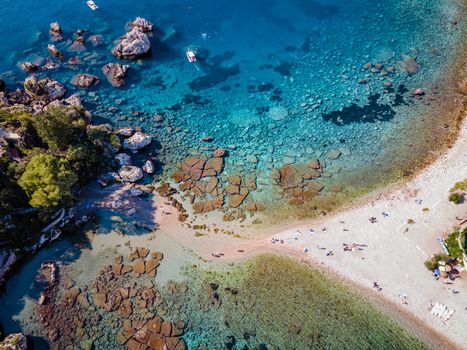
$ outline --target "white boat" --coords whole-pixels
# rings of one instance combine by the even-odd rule
[[[87,3],[88,7],[89,7],[93,10],[97,10],[99,8],[95,3],[93,0],[88,0]]]
[[[189,62],[192,63],[196,62],[197,60],[195,52],[191,49],[189,49],[186,51],[186,55]]]

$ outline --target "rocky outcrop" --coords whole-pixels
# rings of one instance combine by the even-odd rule
[[[118,173],[120,177],[123,182],[131,182],[131,183],[135,182],[139,180],[143,177],[143,172],[139,167],[133,166],[122,166],[118,172]]]
[[[136,151],[149,145],[152,141],[152,137],[149,135],[145,134],[141,132],[136,132],[134,135],[129,138],[124,140],[123,148],[124,146],[124,148],[132,150],[132,151]]]
[[[64,56],[58,49],[55,45],[51,44],[49,44],[47,48],[48,48],[49,53],[54,57],[60,59],[58,60],[63,60]]]
[[[152,32],[153,28],[153,24],[147,20],[143,18],[139,17],[138,16],[135,20],[129,23],[130,28],[135,28],[135,27],[140,29],[144,32]]]
[[[61,99],[65,96],[66,92],[65,88],[62,84],[57,81],[53,80],[49,78],[44,78],[38,81],[34,74],[25,79],[24,86],[25,92],[33,98],[35,98],[47,101],[52,101],[56,100]]]
[[[96,76],[91,75],[87,74],[78,74],[72,79],[71,83],[76,86],[78,86],[84,88],[88,88],[94,85],[97,85],[100,81],[100,79]]]
[[[4,340],[0,342],[0,349],[11,350],[26,350],[27,348],[27,341],[26,336],[20,333],[14,333],[16,334],[11,334],[7,336]]]
[[[129,65],[125,65],[113,63],[110,63],[105,65],[102,69],[103,74],[104,74],[107,79],[113,86],[118,87],[122,86],[125,82],[124,78],[125,79],[127,75],[128,71],[130,67]]]
[[[153,174],[155,171],[155,167],[152,161],[151,160],[147,160],[144,164],[142,168],[142,170],[148,174]]]
[[[144,31],[138,27],[134,27],[131,31],[127,32],[124,36],[119,39],[115,47],[113,48],[112,53],[116,57],[124,59],[136,59],[148,53],[151,47],[149,39],[146,33],[142,32]]]
[[[62,30],[59,23],[58,22],[54,22],[50,24],[50,30],[49,32],[53,40],[61,40],[62,38]]]
[[[11,250],[4,250],[0,251],[0,286],[5,280],[5,279],[12,268],[17,261],[17,256],[15,252]]]

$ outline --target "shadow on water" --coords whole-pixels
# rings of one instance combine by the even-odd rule
[[[380,94],[374,94],[369,96],[368,101],[364,106],[360,106],[354,103],[349,106],[345,107],[341,110],[334,111],[323,115],[322,116],[324,120],[333,122],[334,124],[343,125],[354,123],[373,123],[379,121],[388,121],[394,118],[395,114],[394,110],[390,105],[377,103],[380,96]]]
[[[221,55],[217,55],[207,59],[205,61],[201,62],[202,68],[206,75],[199,77],[187,84],[194,91],[199,91],[211,88],[217,85],[226,81],[229,77],[234,76],[240,74],[240,67],[237,63],[229,67],[222,67],[222,64],[226,61],[232,58],[236,53],[232,51],[226,51]]]
[[[309,17],[313,17],[321,20],[330,18],[336,15],[340,12],[340,7],[335,5],[325,4],[315,0],[297,0],[296,7]]]

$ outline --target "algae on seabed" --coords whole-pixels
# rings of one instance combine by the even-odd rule
[[[190,293],[186,318],[189,328],[185,337],[190,348],[197,349],[211,348],[250,349],[428,349],[427,345],[398,324],[374,305],[340,282],[311,267],[291,259],[272,255],[261,255],[237,266],[223,269],[223,271],[189,270]],[[213,301],[213,293],[218,294]]]

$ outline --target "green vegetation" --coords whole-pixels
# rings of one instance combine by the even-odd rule
[[[49,221],[51,216],[60,207],[71,205],[74,200],[73,191],[76,185],[83,185],[106,167],[107,160],[121,146],[117,136],[111,133],[110,127],[88,125],[84,110],[79,108],[55,106],[39,114],[33,115],[19,107],[0,109],[0,128],[16,135],[16,139],[3,142],[0,152],[0,240],[10,242],[26,239],[34,232],[38,232]]]
[[[467,231],[467,228],[462,231],[462,232],[458,229],[455,230],[455,231],[448,235],[446,239],[446,243],[448,247],[451,257],[459,259],[461,262],[463,259],[463,255],[466,251],[466,243],[465,239]],[[460,238],[461,245],[459,245],[459,240]]]
[[[456,204],[461,204],[463,200],[463,195],[459,193],[456,192],[449,195],[449,201],[450,201]]]
[[[443,253],[439,254],[436,254],[434,255],[424,263],[427,269],[431,270],[430,271],[435,269],[438,268],[440,260],[441,261],[447,261],[449,258],[450,257]]]
[[[445,241],[449,251],[450,256],[443,253],[434,255],[424,263],[428,270],[432,270],[439,267],[439,261],[444,261],[445,262],[452,258],[457,258],[462,265],[463,263],[463,253],[467,252],[467,243],[466,239],[467,233],[467,228],[461,231],[458,229],[448,235]],[[460,239],[461,245],[458,244]]]
[[[25,170],[18,182],[18,183],[25,191],[31,199],[30,202],[31,206],[38,208],[44,208],[53,207],[65,202],[72,198],[71,190],[73,185],[77,182],[77,175],[71,169],[68,161],[49,154],[37,154],[32,157],[27,165]]]
[[[464,198],[464,191],[467,191],[467,179],[463,179],[465,180],[456,183],[450,191],[449,200],[450,201],[456,204],[460,204],[463,202]]]

